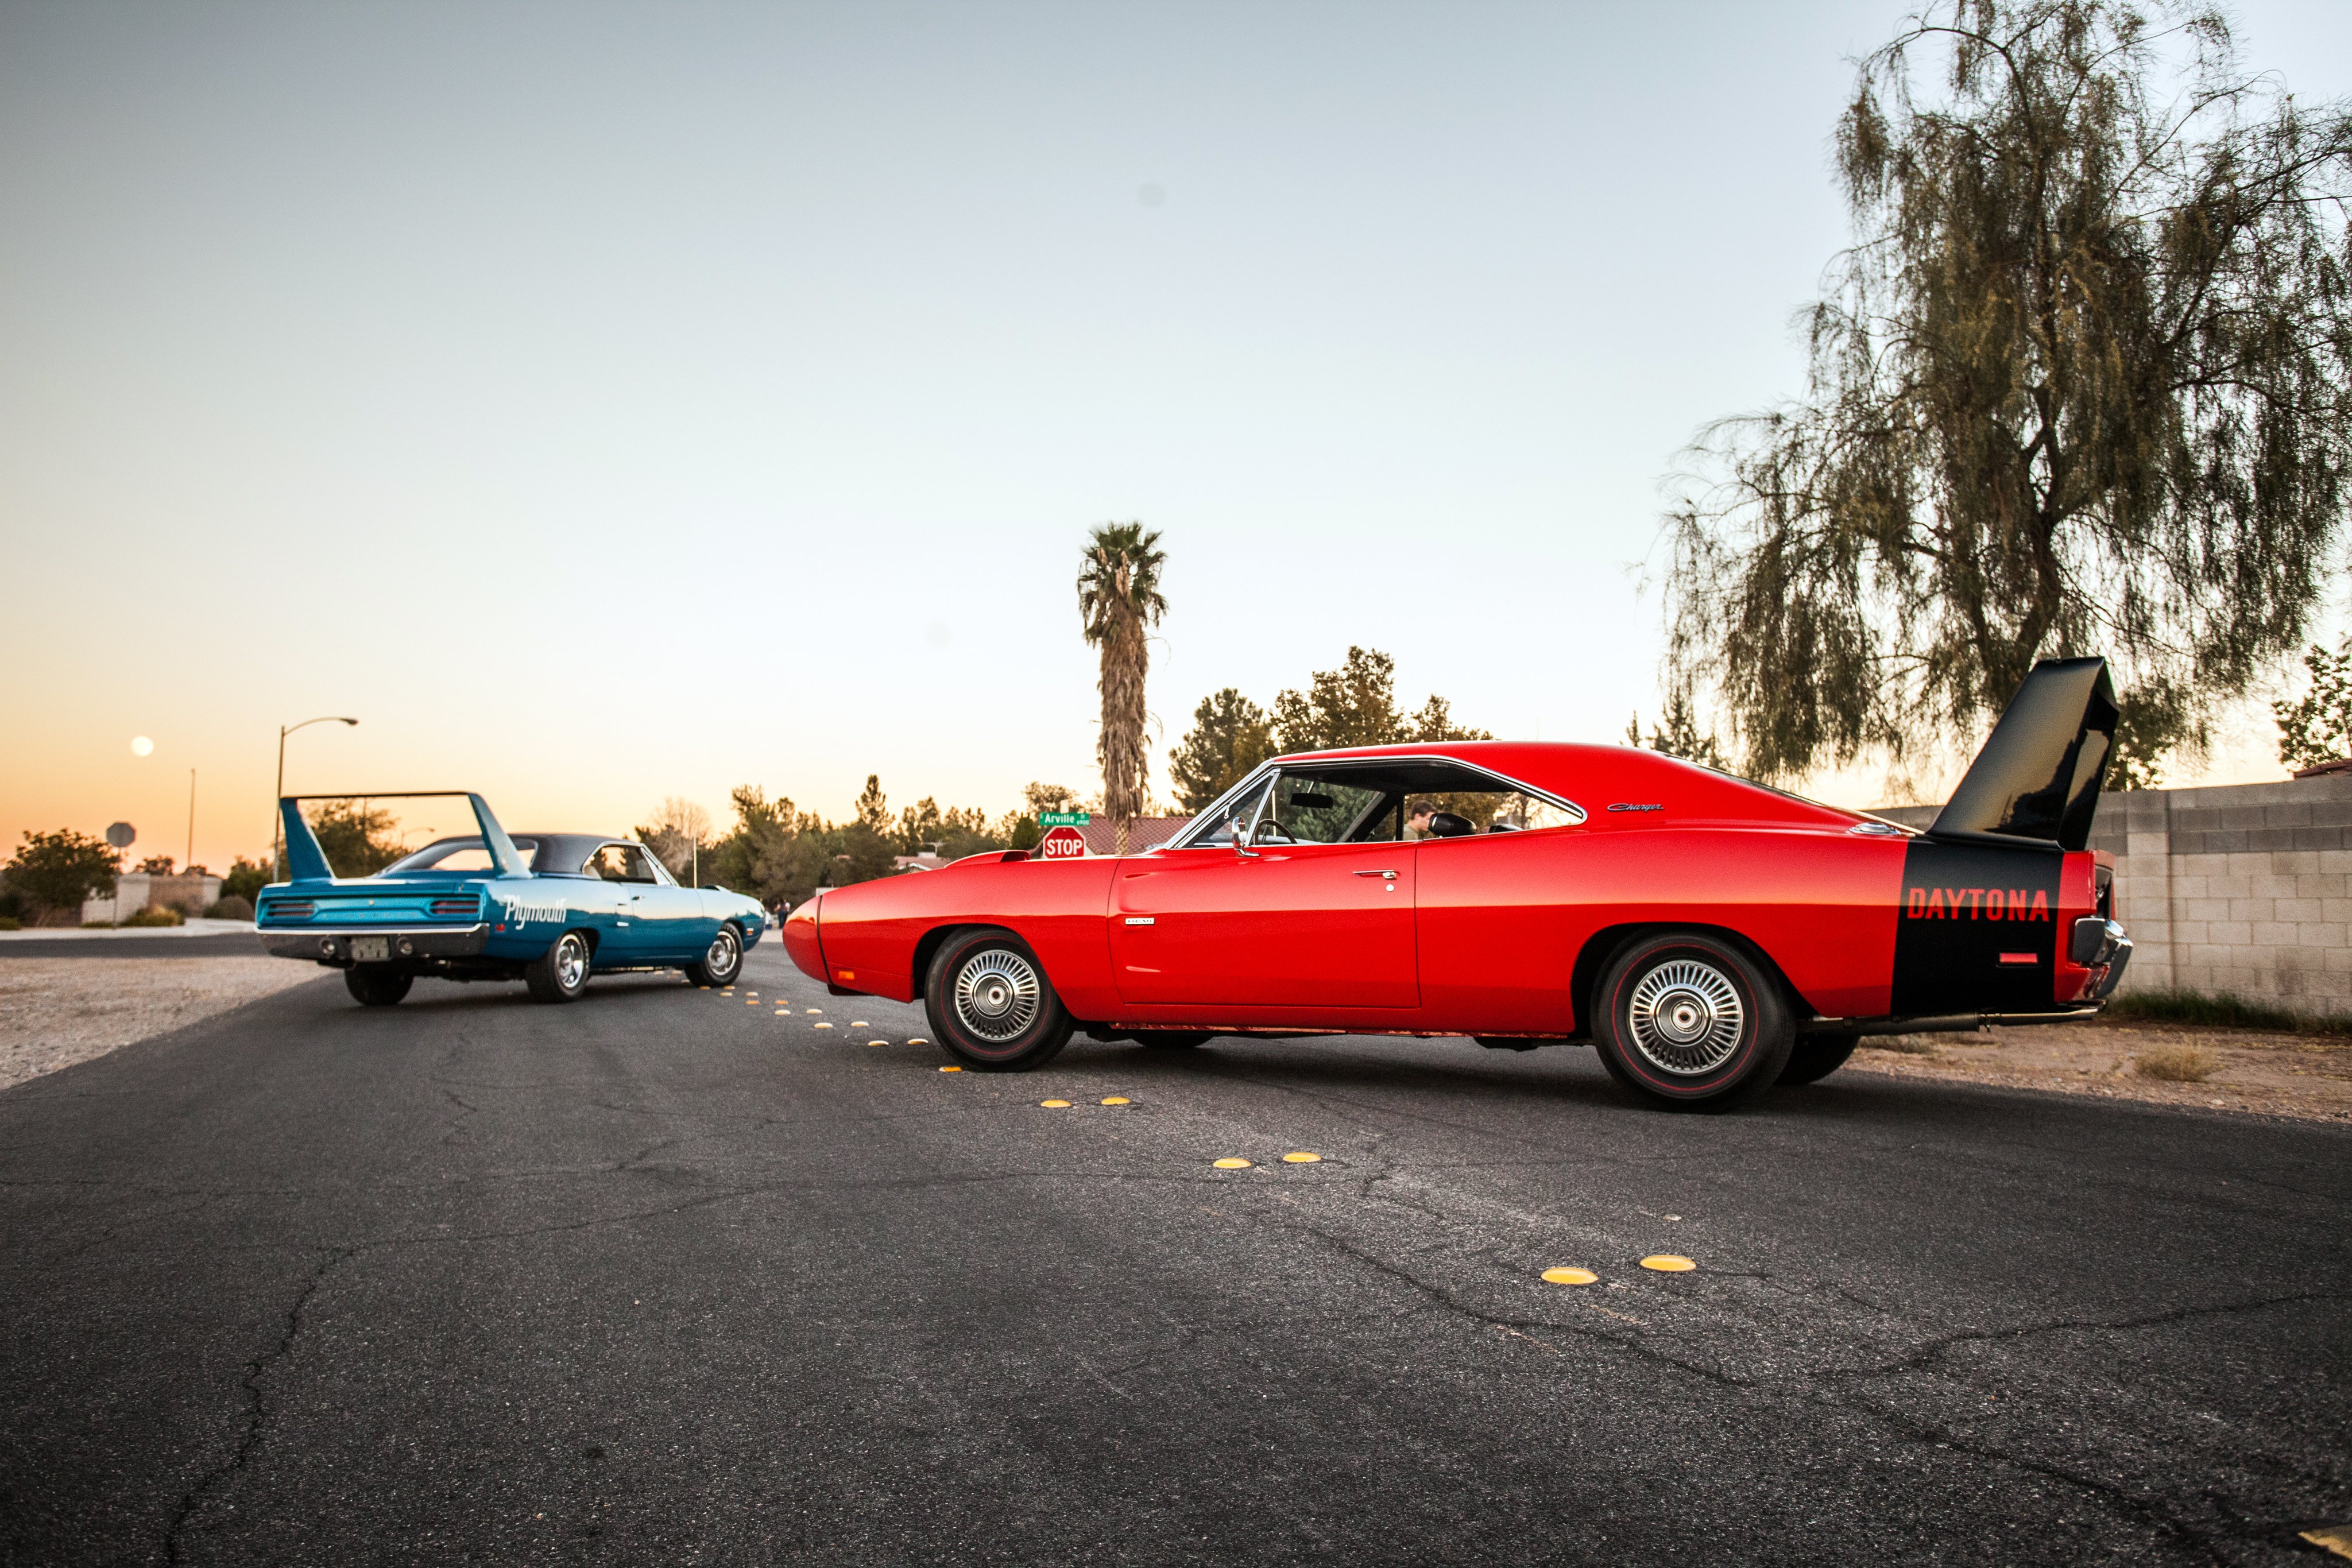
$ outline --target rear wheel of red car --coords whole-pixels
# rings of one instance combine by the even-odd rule
[[[343,971],[347,988],[354,999],[366,1006],[385,1007],[396,1005],[409,991],[413,979],[411,976],[385,966],[366,965],[351,967]]]
[[[1790,1017],[1775,981],[1737,946],[1706,934],[1669,932],[1636,940],[1612,962],[1596,993],[1594,1040],[1602,1063],[1616,1080],[1664,1104],[1722,1109],[1742,1103],[1779,1080],[1794,1043]]]
[[[700,959],[685,966],[683,972],[691,982],[699,987],[723,987],[733,984],[740,975],[744,961],[740,933],[731,923],[721,926]]]
[[[592,949],[585,935],[573,930],[560,936],[541,957],[525,967],[525,979],[533,1000],[543,1003],[562,1003],[575,999],[584,991],[591,967]]]
[[[1801,1086],[1815,1082],[1842,1068],[1858,1045],[1858,1036],[1851,1033],[1811,1033],[1798,1036],[1788,1062],[1776,1081],[1782,1086]]]
[[[1137,1030],[1129,1034],[1134,1042],[1148,1049],[1167,1051],[1196,1049],[1213,1038],[1212,1033],[1160,1030]]]
[[[1026,1071],[1043,1065],[1065,1048],[1075,1025],[1030,948],[1008,931],[980,929],[960,935],[944,942],[933,958],[925,983],[926,1008],[937,1042],[962,1064],[982,1071]]]

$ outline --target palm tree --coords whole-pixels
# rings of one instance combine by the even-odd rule
[[[1115,825],[1116,852],[1125,853],[1129,825],[1143,807],[1148,779],[1145,688],[1149,662],[1146,630],[1159,622],[1168,606],[1158,587],[1165,555],[1157,547],[1160,533],[1145,531],[1139,523],[1101,525],[1090,533],[1076,586],[1086,640],[1099,650],[1102,716],[1097,751],[1104,784],[1104,812]]]

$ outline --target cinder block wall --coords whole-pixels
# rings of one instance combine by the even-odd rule
[[[2319,1013],[2352,1016],[2352,775],[2331,775],[2277,783],[2105,794],[2089,846],[2114,856],[2118,917],[2129,930],[2137,949],[2122,987],[2125,991],[2178,988],[2231,994]],[[1887,809],[1876,813],[1920,828],[1933,821],[1937,807]]]

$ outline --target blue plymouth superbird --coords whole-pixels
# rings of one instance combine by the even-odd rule
[[[459,981],[523,979],[539,1002],[563,1002],[580,996],[592,974],[676,968],[699,987],[731,985],[768,921],[757,901],[724,889],[680,887],[655,854],[627,839],[582,833],[506,833],[478,794],[440,791],[469,801],[479,834],[436,840],[369,877],[337,877],[299,804],[324,797],[285,797],[280,801],[289,881],[264,888],[257,904],[257,929],[268,953],[342,969],[352,997],[370,1007],[396,1005],[421,974]]]

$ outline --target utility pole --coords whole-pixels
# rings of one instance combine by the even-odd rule
[[[196,768],[191,768],[191,779],[187,845],[186,857],[183,863],[183,873],[194,864],[193,852],[194,830],[195,809]]]

